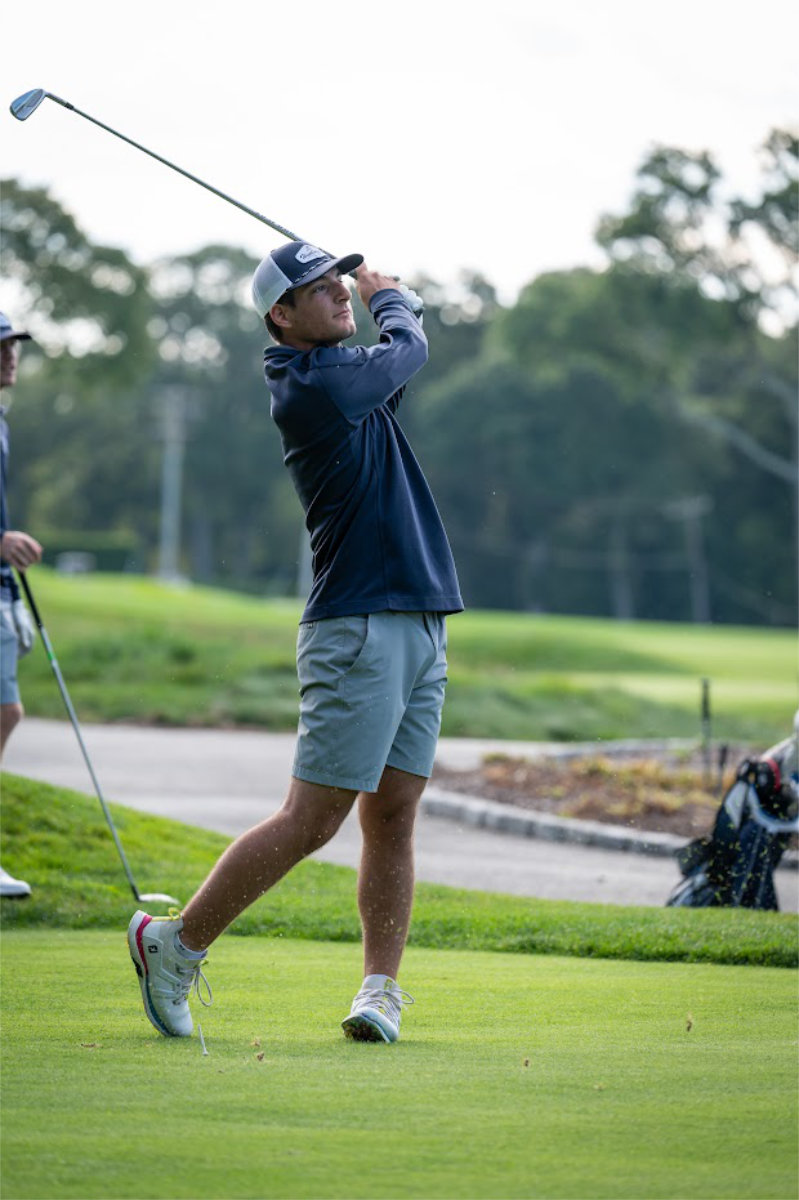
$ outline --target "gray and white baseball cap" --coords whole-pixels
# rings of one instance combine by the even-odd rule
[[[13,340],[32,340],[30,333],[23,331],[14,329],[11,322],[5,313],[0,312],[0,341]]]
[[[363,256],[355,253],[338,259],[315,246],[303,242],[290,242],[273,251],[262,260],[254,274],[252,284],[252,295],[254,304],[261,317],[265,316],[284,293],[309,283],[333,269],[338,269],[343,274],[349,273],[364,262]]]

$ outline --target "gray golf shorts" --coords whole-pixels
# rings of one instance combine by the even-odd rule
[[[19,704],[20,696],[17,678],[18,646],[17,637],[9,601],[0,600],[0,704]]]
[[[297,668],[301,696],[299,726],[293,773],[299,779],[328,786],[367,792],[376,792],[386,765],[423,777],[431,775],[439,733],[447,673],[445,617],[437,613],[389,612],[330,618],[300,625],[297,646]]]

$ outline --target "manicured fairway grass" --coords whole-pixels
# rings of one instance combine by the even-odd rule
[[[698,737],[701,679],[710,679],[714,737],[766,746],[788,735],[797,701],[796,633],[788,630],[680,625],[477,611],[459,615],[449,622],[450,687],[444,713],[443,734],[567,741],[640,737]],[[30,579],[81,720],[120,720],[215,726],[233,723],[283,730],[296,729],[298,699],[294,657],[300,601],[259,599],[199,587],[171,588],[145,578],[99,575],[66,578],[39,567]],[[22,665],[25,703],[31,715],[63,716],[62,702],[40,645]]]
[[[406,1012],[402,1040],[395,1046],[349,1044],[337,1029],[361,972],[358,946],[225,936],[212,951],[208,972],[216,993],[213,1008],[198,1010],[209,1054],[203,1057],[199,1040],[164,1040],[146,1023],[122,928],[117,933],[42,930],[14,930],[3,937],[3,1195],[7,1200],[104,1197],[437,1197],[788,1198],[796,1195],[797,1148],[796,981],[793,972],[763,968],[661,964],[409,949],[401,980],[418,1002]]]

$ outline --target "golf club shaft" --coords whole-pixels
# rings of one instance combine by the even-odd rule
[[[115,843],[125,874],[135,899],[139,903],[142,898],[135,883],[128,861],[84,743],[79,724],[54,651],[31,590],[24,571],[18,571],[17,573],[35,622],[39,631],[45,650],[79,744],[107,823]]]
[[[209,191],[293,241],[303,241],[300,236],[276,222],[239,201],[172,162],[116,130],[54,94],[46,92],[44,96],[96,125]]]

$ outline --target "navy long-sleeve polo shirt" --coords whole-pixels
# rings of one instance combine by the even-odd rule
[[[271,414],[280,431],[284,459],[305,512],[313,559],[313,584],[301,621],[390,610],[453,613],[463,608],[455,567],[447,537],[428,484],[395,415],[404,387],[427,360],[427,341],[420,324],[396,289],[383,289],[372,297],[369,307],[380,329],[380,343],[371,347],[317,347],[308,352],[281,345],[265,351],[265,375],[271,395]]]

